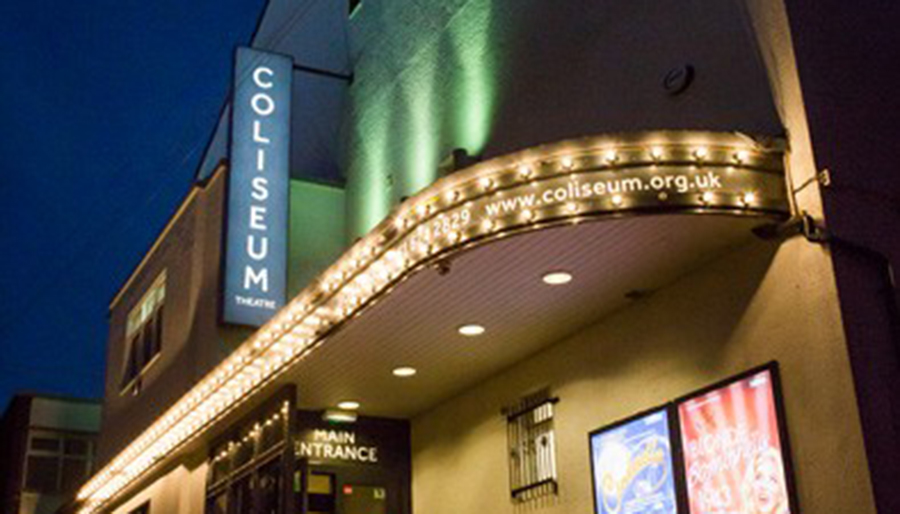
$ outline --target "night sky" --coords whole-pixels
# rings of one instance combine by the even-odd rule
[[[46,393],[101,398],[104,372],[108,303],[187,193],[200,158],[218,116],[229,85],[234,45],[248,43],[264,4],[263,0],[182,0],[70,2],[37,0],[0,3],[0,164],[0,240],[3,246],[0,280],[0,410],[15,391],[28,390]]]

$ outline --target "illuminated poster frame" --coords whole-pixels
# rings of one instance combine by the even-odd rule
[[[673,405],[678,425],[677,430],[685,514],[702,514],[710,511],[699,508],[703,501],[725,501],[725,497],[733,499],[739,493],[741,512],[768,514],[795,514],[799,513],[789,441],[778,364],[771,362],[713,384],[676,400]],[[730,447],[720,451],[731,456],[740,455],[746,451],[752,451],[752,473],[757,474],[780,472],[780,476],[767,476],[765,481],[754,477],[751,485],[747,481],[750,472],[746,470],[746,465],[736,457],[729,460],[738,460],[730,470],[721,471],[714,477],[721,485],[706,492],[707,500],[701,500],[692,480],[691,462],[702,458],[693,456],[694,451],[715,451],[716,441],[712,438],[708,444],[691,435],[697,431],[697,425],[692,423],[691,416],[698,418],[701,414],[685,415],[691,409],[698,410],[711,401],[720,397],[729,404],[716,415],[726,421],[719,429],[721,434],[730,432],[729,439],[719,435],[717,439],[723,444],[729,443]],[[749,388],[757,387],[752,381],[768,374],[768,398],[745,398]],[[783,500],[773,499],[766,489],[766,482],[783,481]],[[744,508],[747,501],[775,502],[775,504],[749,511]],[[714,466],[728,465],[727,459],[710,459]],[[742,431],[746,431],[745,443],[735,442]],[[746,495],[759,495],[763,500],[748,500]],[[754,401],[756,412],[750,412],[747,403]],[[771,445],[771,436],[778,437],[777,445]],[[739,476],[741,491],[734,491]],[[754,448],[766,444],[764,452]],[[761,405],[766,412],[759,417]],[[710,421],[708,416],[700,421]],[[742,426],[737,420],[743,420]]]
[[[633,482],[621,487],[617,505],[610,507],[601,496],[600,489],[601,485],[598,481],[599,461],[603,459],[602,455],[596,455],[596,447],[600,445],[603,438],[624,438],[627,444],[633,443],[636,435],[643,436],[634,447],[624,449],[633,451],[628,456],[629,460],[625,475],[632,475],[632,478],[647,478],[648,471],[655,463],[647,463],[655,460],[658,451],[653,444],[645,444],[649,437],[657,437],[668,444],[668,455],[663,454],[663,477],[658,484],[661,490],[668,487],[667,501],[671,502],[668,510],[661,511],[657,510],[651,511],[644,510],[631,512],[660,512],[681,514],[685,512],[683,505],[679,448],[680,439],[677,430],[676,411],[668,404],[647,410],[592,431],[588,435],[588,443],[590,459],[592,492],[595,514],[628,514],[630,511],[622,510],[626,495],[626,489],[633,487]],[[664,433],[647,433],[664,428]],[[655,421],[656,426],[652,429],[646,426]],[[662,417],[662,422],[656,422],[654,417]]]

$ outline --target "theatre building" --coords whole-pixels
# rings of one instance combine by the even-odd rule
[[[595,513],[897,513],[891,461],[877,456],[896,449],[896,348],[889,344],[897,323],[890,263],[866,280],[885,294],[867,334],[883,346],[861,346],[849,325],[858,324],[836,273],[835,246],[853,244],[829,232],[825,185],[839,178],[820,172],[792,37],[792,12],[778,0],[697,1],[379,0],[270,0],[248,45],[235,50],[233,82],[197,173],[195,185],[110,305],[106,384],[97,471],[78,492],[70,511],[88,513],[291,513],[326,514]]]

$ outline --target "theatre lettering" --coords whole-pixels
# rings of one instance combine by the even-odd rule
[[[292,61],[287,57],[243,48],[238,50],[235,72],[235,98],[232,116],[231,165],[229,180],[228,201],[224,318],[226,322],[254,326],[261,325],[284,304],[286,280],[286,247],[290,90]]]

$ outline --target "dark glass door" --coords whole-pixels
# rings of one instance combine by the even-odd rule
[[[336,514],[335,487],[335,477],[333,474],[313,472],[309,474],[307,485],[307,501],[308,509],[307,514]]]
[[[387,514],[387,488],[375,486],[348,485],[343,486],[342,493],[342,512],[339,514]]]

